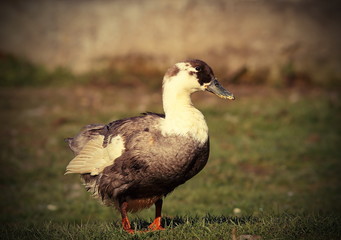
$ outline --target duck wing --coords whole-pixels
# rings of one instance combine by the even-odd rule
[[[124,150],[124,145],[122,140],[120,136],[117,136],[112,139],[110,144],[103,148],[103,144],[105,136],[99,134],[98,136],[88,141],[76,157],[72,159],[66,168],[66,174],[75,173],[83,174],[88,173],[93,176],[98,175],[106,167],[113,164],[116,158],[120,156]]]
[[[162,115],[151,113],[146,113],[142,116],[119,120],[112,122],[107,125],[89,125],[83,128],[83,129],[76,137],[67,139],[70,147],[76,155],[70,162],[66,168],[66,174],[76,173],[83,174],[89,173],[93,176],[99,175],[107,166],[113,165],[116,159],[122,155],[125,150],[125,141],[127,138],[131,138],[139,134],[147,123],[153,122],[153,120],[162,118]]]

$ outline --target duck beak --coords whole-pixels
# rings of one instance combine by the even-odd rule
[[[222,85],[215,79],[211,81],[210,84],[207,85],[205,90],[209,92],[213,93],[219,97],[222,98],[231,100],[235,100],[235,98],[232,93],[231,93],[222,87]]]

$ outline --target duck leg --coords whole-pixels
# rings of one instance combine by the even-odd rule
[[[166,229],[161,226],[161,214],[163,201],[164,200],[160,199],[155,202],[155,218],[153,222],[153,223],[150,224],[148,228],[152,230],[153,231],[160,230],[164,230]]]
[[[134,230],[132,229],[131,228],[130,222],[127,215],[127,208],[128,204],[127,202],[123,202],[119,204],[121,205],[119,206],[122,219],[122,226],[125,231],[132,234],[134,233]]]

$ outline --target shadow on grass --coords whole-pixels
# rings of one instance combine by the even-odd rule
[[[208,214],[204,217],[194,216],[177,216],[172,218],[170,217],[162,217],[162,226],[168,229],[173,229],[179,226],[187,224],[192,225],[205,224],[203,225],[210,224],[218,224],[229,223],[233,225],[242,225],[248,223],[252,224],[260,221],[257,217],[247,216],[240,217],[234,216],[215,216]],[[132,226],[138,230],[147,229],[150,224],[151,224],[152,220],[148,221],[141,219],[137,218],[137,219],[132,220]]]

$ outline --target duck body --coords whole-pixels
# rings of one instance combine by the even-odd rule
[[[81,174],[87,190],[100,199],[107,205],[113,205],[121,212],[123,228],[128,232],[133,232],[127,217],[127,212],[135,212],[155,204],[156,208],[156,217],[150,228],[154,230],[161,230],[161,218],[162,198],[190,179],[203,169],[207,162],[209,155],[209,145],[208,128],[202,113],[193,106],[190,96],[193,92],[206,90],[224,98],[234,99],[233,95],[228,92],[219,85],[214,77],[213,72],[207,64],[199,60],[190,60],[177,64],[169,69],[164,77],[163,90],[163,103],[165,115],[153,113],[146,113],[140,116],[115,121],[105,125],[87,125],[77,136],[68,139],[69,146],[75,155],[67,167],[66,173],[76,173]]]
[[[151,113],[147,113],[142,116],[124,119],[112,122],[107,125],[95,125],[93,128],[90,124],[81,134],[69,141],[71,149],[74,149],[75,153],[79,155],[80,150],[72,146],[76,146],[82,149],[82,145],[86,145],[89,140],[100,139],[104,154],[109,154],[111,144],[118,144],[113,140],[118,137],[122,140],[124,149],[119,157],[112,159],[114,163],[106,167],[99,174],[83,173],[82,175],[89,192],[103,200],[106,205],[114,205],[118,207],[118,199],[123,198],[132,202],[136,199],[136,204],[132,204],[128,205],[128,211],[135,212],[154,204],[156,200],[166,195],[195,175],[206,165],[209,153],[209,140],[203,143],[199,142],[193,137],[175,135],[171,136],[165,136],[161,133],[160,126],[165,119],[163,115]]]

